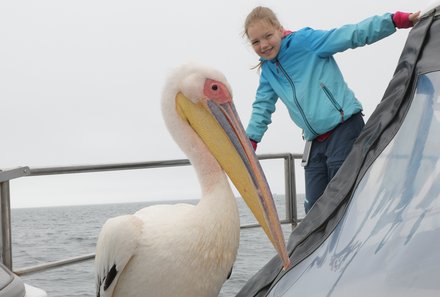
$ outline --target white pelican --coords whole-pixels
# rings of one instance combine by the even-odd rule
[[[151,206],[140,210],[133,215],[126,215],[110,219],[104,225],[100,233],[96,249],[97,297],[128,297],[132,296],[167,297],[175,296],[186,297],[216,297],[233,266],[239,243],[239,216],[236,202],[225,171],[249,206],[283,260],[285,268],[290,264],[273,200],[263,173],[236,113],[232,100],[230,88],[224,76],[217,71],[193,65],[184,65],[176,70],[166,83],[162,100],[162,112],[169,131],[191,162],[197,174],[203,195],[197,205],[180,204]]]

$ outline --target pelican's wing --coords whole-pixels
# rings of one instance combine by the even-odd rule
[[[96,297],[111,297],[119,277],[127,264],[134,254],[137,247],[139,238],[142,228],[142,221],[134,215],[125,215],[114,218],[108,220],[103,226],[98,239],[96,250],[95,266],[96,272]]]

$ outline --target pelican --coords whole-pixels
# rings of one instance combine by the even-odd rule
[[[239,215],[234,195],[228,180],[228,175],[264,230],[282,259],[285,269],[290,264],[274,203],[264,175],[239,119],[232,101],[231,90],[223,74],[213,69],[195,65],[183,65],[175,70],[168,78],[162,95],[162,113],[168,129],[176,142],[187,156],[197,174],[202,196],[197,205],[182,204],[168,205],[157,205],[144,208],[131,215],[125,215],[109,219],[103,226],[98,239],[95,257],[97,297],[127,297],[134,296],[167,297],[173,296],[188,297],[211,297],[218,296],[220,289],[231,271],[238,249],[240,228]]]

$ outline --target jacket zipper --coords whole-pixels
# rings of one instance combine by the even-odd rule
[[[340,105],[335,99],[329,89],[327,88],[325,84],[321,82],[320,85],[327,97],[335,108],[340,113],[341,119],[341,123],[345,122],[344,121],[344,111]]]
[[[296,89],[294,84],[291,78],[282,66],[278,59],[276,59],[277,73],[279,68],[288,81],[292,89],[294,102],[298,109],[302,117],[304,122],[309,130],[316,136],[320,135],[314,130],[309,122],[306,117],[304,111],[300,105],[296,96]]]

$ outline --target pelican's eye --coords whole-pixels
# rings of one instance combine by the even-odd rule
[[[223,103],[230,102],[232,99],[228,89],[225,84],[219,81],[211,79],[206,79],[204,87],[204,96],[219,103]]]

